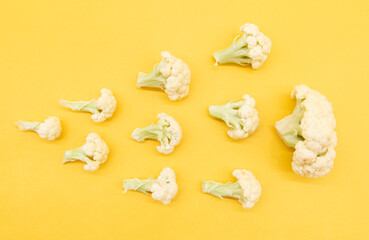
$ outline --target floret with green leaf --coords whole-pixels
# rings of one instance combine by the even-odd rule
[[[137,86],[139,88],[155,88],[164,90],[167,94],[170,100],[179,100],[187,96],[189,91],[189,86],[191,78],[191,73],[189,68],[187,64],[182,61],[181,59],[177,58],[167,51],[163,51],[161,54],[162,58],[161,62],[159,64],[155,65],[151,73],[144,73],[140,72],[138,75]]]
[[[222,120],[226,123],[227,126],[231,128],[228,132],[229,136],[234,139],[242,139],[247,137],[256,131],[259,125],[260,120],[258,114],[258,112],[255,108],[255,101],[252,97],[248,95],[244,95],[242,100],[235,100],[223,105],[214,105],[209,107],[209,112],[212,117]]]
[[[238,199],[241,204],[242,204],[243,208],[248,209],[252,208],[259,199],[261,192],[261,186],[259,182],[251,172],[247,170],[241,169],[235,169],[232,174],[237,180],[236,182],[220,183],[211,180],[207,181],[204,181],[202,185],[202,189],[204,193],[208,193],[214,196],[221,198],[226,197]]]
[[[240,27],[241,35],[238,35],[234,40],[231,46],[223,50],[217,52],[213,54],[216,61],[216,66],[219,62],[221,64],[231,63],[238,64],[242,66],[250,66],[254,69],[258,69],[266,60],[271,49],[272,43],[270,39],[262,33],[260,32],[258,27],[253,24],[247,23]]]
[[[19,127],[20,130],[25,131],[25,130],[37,132],[41,138],[49,140],[54,140],[60,137],[62,130],[61,123],[58,117],[50,117],[43,122],[18,121],[14,123]]]
[[[147,127],[142,128],[138,128],[134,130],[131,136],[135,141],[142,142],[147,139],[158,140],[162,144],[159,146],[157,146],[157,149],[160,153],[167,154],[171,153],[174,149],[180,142],[182,137],[182,131],[180,126],[176,120],[172,117],[164,113],[157,114],[159,119],[157,123]]]
[[[88,171],[94,171],[98,169],[101,165],[107,161],[109,152],[109,148],[105,141],[96,133],[91,133],[87,136],[85,144],[81,147],[76,148],[66,151],[64,155],[63,163],[71,162],[79,160],[85,163],[84,169]]]
[[[89,101],[74,101],[60,100],[60,104],[65,107],[72,109],[73,111],[77,111],[88,112],[92,113],[91,119],[96,122],[100,122],[104,121],[112,116],[116,109],[117,102],[111,90],[107,89],[100,89],[101,95],[98,99],[94,99]]]
[[[141,192],[147,194],[148,192],[152,193],[152,198],[161,202],[165,205],[167,205],[173,200],[176,195],[178,191],[178,186],[176,182],[176,176],[174,171],[171,168],[167,167],[162,170],[162,171],[157,179],[151,179],[153,178],[145,179],[128,179],[123,181],[123,187],[126,193],[127,190],[133,190]]]

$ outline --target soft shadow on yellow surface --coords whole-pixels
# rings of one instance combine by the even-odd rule
[[[0,102],[2,116],[0,122],[1,165],[0,170],[0,240],[46,239],[284,239],[368,239],[369,183],[367,152],[369,87],[369,32],[368,1],[205,1],[171,1],[167,0],[147,1],[34,1],[2,0],[0,4]],[[318,90],[332,101],[337,122],[338,145],[335,165],[331,173],[320,179],[310,179],[298,176],[291,169],[292,150],[285,147],[276,134],[273,126],[274,122],[291,113],[295,103],[288,97],[294,86],[302,83]],[[149,72],[160,59],[160,53],[164,49],[187,62],[193,75],[189,97],[180,102],[170,102],[165,93],[136,89],[137,72]],[[233,66],[214,66],[212,53],[228,46],[238,33],[239,26],[247,22],[255,23],[274,43],[267,62],[258,70]],[[255,98],[261,121],[260,127],[251,138],[236,142],[227,137],[225,125],[208,116],[208,106],[239,98],[246,93]],[[211,179],[221,182],[233,181],[231,173],[236,168],[244,168],[252,171],[261,183],[263,192],[259,201],[252,210],[244,210],[236,200],[227,199],[222,200],[201,192],[201,181]],[[138,143],[129,138],[135,128],[150,125],[161,111],[172,115],[183,127],[183,140],[171,155],[163,156],[156,151],[157,142]],[[170,205],[166,206],[139,192],[122,193],[122,179],[138,177],[143,178],[156,177],[165,166],[173,168],[177,174],[179,193]],[[84,172],[82,162],[61,164],[64,151],[82,145],[89,132],[98,132],[112,150],[108,162],[94,173]],[[94,123],[88,113],[75,113],[58,105],[59,99],[86,100],[98,97],[100,88],[110,88],[117,98],[118,108],[112,119],[102,123]],[[42,120],[49,116],[59,116],[64,129],[61,138],[52,142],[41,139],[35,133],[19,131],[13,123],[17,120]]]

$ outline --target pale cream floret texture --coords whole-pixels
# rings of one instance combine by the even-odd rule
[[[247,23],[240,27],[240,30],[246,34],[246,39],[248,50],[248,55],[251,59],[252,60],[251,65],[252,68],[256,69],[260,67],[265,61],[267,57],[271,50],[272,43],[270,39],[262,33],[260,32],[258,27],[253,24]]]
[[[178,191],[178,186],[176,182],[176,177],[175,173],[171,168],[167,167],[162,170],[162,171],[156,182],[152,184],[151,189],[152,194],[152,198],[161,202],[165,205],[167,205],[173,200],[176,195]]]
[[[62,130],[61,123],[58,117],[50,117],[49,118],[39,125],[38,128],[37,132],[41,138],[45,138],[49,140],[54,140],[60,137]]]
[[[248,137],[250,135],[256,131],[259,125],[260,120],[258,115],[258,111],[255,108],[255,101],[252,97],[248,95],[244,95],[243,98],[245,103],[238,109],[237,114],[241,119],[241,122],[244,127],[241,129],[233,128],[228,131],[228,134],[231,138],[236,139],[240,139]]]
[[[260,183],[250,171],[243,169],[235,169],[232,174],[234,177],[238,179],[238,181],[237,181],[240,185],[244,196],[246,200],[240,199],[238,201],[242,204],[243,208],[248,209],[252,208],[259,199],[260,196],[262,192]]]
[[[101,92],[101,96],[97,99],[96,104],[96,105],[100,111],[99,111],[95,113],[91,116],[91,119],[96,122],[101,122],[112,116],[116,109],[117,104],[116,100],[111,91],[112,90],[106,89],[101,89],[100,92]]]
[[[86,142],[83,146],[83,150],[87,156],[91,158],[96,161],[94,161],[88,162],[84,167],[85,170],[94,171],[99,168],[100,164],[101,164],[107,161],[109,152],[109,148],[108,146],[102,138],[96,133],[91,133],[86,137]]]
[[[294,151],[292,166],[294,171],[299,174],[309,177],[320,177],[328,173],[333,166],[333,162],[336,155],[334,148],[337,146],[337,138],[335,130],[336,122],[333,113],[332,105],[325,96],[321,95],[318,91],[310,89],[310,88],[304,85],[298,85],[293,91],[291,97],[296,99],[302,101],[301,106],[304,111],[300,126],[304,140],[297,143]]]
[[[179,100],[187,96],[189,91],[189,86],[191,78],[191,73],[189,68],[187,64],[180,59],[175,57],[170,53],[166,51],[161,52],[163,66],[160,69],[161,74],[166,78],[165,91],[167,93],[170,100]]]

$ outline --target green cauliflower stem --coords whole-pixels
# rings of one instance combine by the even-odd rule
[[[134,178],[136,179],[128,179],[123,181],[123,186],[125,189],[125,191],[129,190],[133,190],[141,192],[147,194],[147,192],[151,192],[151,188],[153,183],[157,182],[157,179],[140,179]]]
[[[137,85],[137,87],[141,88],[142,87],[159,88],[165,90],[165,87],[166,79],[162,74],[160,71],[160,64],[155,66],[154,67],[151,73],[144,73],[140,72],[138,76]]]
[[[204,181],[202,187],[204,192],[205,192],[220,198],[227,197],[235,198],[238,199],[245,200],[242,189],[239,183],[237,182],[231,183],[226,183],[224,184],[209,180],[210,181]]]
[[[299,141],[303,141],[304,139],[302,135],[302,131],[300,127],[301,121],[304,114],[304,111],[301,105],[302,100],[298,100],[295,108],[292,114],[288,116],[277,122],[276,121],[275,127],[277,130],[278,134],[286,145],[289,147],[295,147],[295,146]]]
[[[60,104],[65,107],[69,108],[74,111],[78,111],[89,112],[94,114],[99,112],[99,109],[96,104],[97,99],[94,99],[90,101],[74,101],[60,100]]]
[[[212,117],[219,119],[224,121],[228,127],[241,128],[242,128],[241,119],[237,114],[237,109],[238,109],[245,103],[242,101],[238,102],[230,102],[226,104],[222,105],[214,105],[209,107],[209,112]]]
[[[246,40],[247,37],[248,36],[244,35],[237,39],[239,36],[235,38],[232,44],[227,48],[219,51],[213,54],[213,55],[216,60],[216,66],[217,64],[218,63],[222,64],[229,63],[233,63],[241,65],[246,65],[251,63],[252,59],[251,58],[247,56],[248,52],[248,50]]]

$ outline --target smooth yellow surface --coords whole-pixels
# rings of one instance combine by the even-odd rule
[[[0,240],[128,239],[369,239],[368,147],[369,61],[369,2],[365,0],[357,1],[213,1],[107,1],[29,1],[1,0],[0,5],[0,144],[1,148],[0,185]],[[274,122],[291,113],[295,104],[288,96],[294,86],[302,83],[318,90],[332,102],[337,123],[338,145],[334,168],[327,176],[317,179],[310,179],[296,175],[291,168],[292,150],[285,147],[273,128]],[[136,89],[136,78],[139,71],[148,72],[159,61],[161,50],[168,50],[188,63],[193,75],[189,97],[179,102],[170,102],[165,93]],[[258,70],[234,66],[214,66],[212,53],[228,46],[238,33],[239,26],[247,22],[255,23],[273,42],[272,52],[264,65]],[[255,98],[261,119],[260,127],[254,135],[244,140],[234,141],[227,137],[225,124],[208,116],[207,107],[212,104],[220,104],[242,96],[246,92]],[[260,181],[263,191],[259,202],[250,210],[244,210],[235,199],[219,199],[201,192],[201,181],[211,179],[222,182],[233,181],[231,171],[237,168],[250,169]],[[183,129],[183,140],[171,155],[165,157],[156,151],[157,142],[137,143],[129,138],[133,129],[151,124],[160,112],[168,113],[178,120]],[[155,177],[167,165],[176,171],[180,191],[172,204],[165,206],[142,193],[132,192],[122,193],[122,179],[138,177],[142,178]],[[91,173],[84,171],[80,162],[61,164],[64,151],[82,145],[89,132],[98,132],[111,148],[110,159],[98,171]],[[112,90],[118,101],[118,108],[112,119],[98,124],[93,122],[88,113],[75,113],[58,105],[58,99],[85,100],[100,96],[99,90],[104,87]],[[61,138],[55,141],[42,140],[36,133],[19,131],[13,123],[17,120],[41,120],[49,116],[59,116],[64,129]]]

